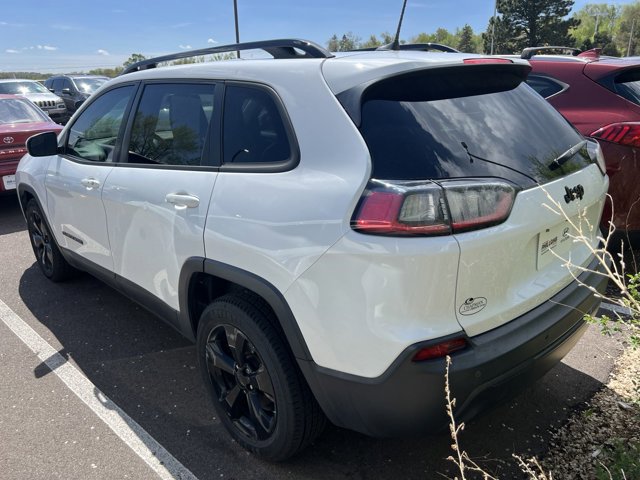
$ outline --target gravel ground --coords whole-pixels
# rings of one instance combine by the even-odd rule
[[[599,465],[608,463],[608,455],[617,441],[627,445],[640,445],[640,350],[629,347],[619,359],[608,384],[591,399],[581,410],[574,413],[566,424],[556,432],[550,444],[550,450],[541,463],[544,470],[555,479],[573,479],[588,480],[596,478],[596,472]],[[624,478],[618,471],[618,478]],[[625,476],[629,480],[632,476]]]

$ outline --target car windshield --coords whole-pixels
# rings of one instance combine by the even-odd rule
[[[33,93],[50,93],[44,86],[37,82],[33,81],[17,81],[13,82],[0,82],[0,94],[14,94],[23,95]]]
[[[0,124],[28,123],[45,122],[50,122],[49,118],[45,113],[29,102],[21,99],[13,98],[6,98],[4,99],[0,99]]]
[[[96,78],[76,78],[74,80],[77,87],[80,92],[90,94],[92,93],[105,83],[108,79]]]

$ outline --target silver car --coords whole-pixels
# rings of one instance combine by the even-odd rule
[[[20,79],[8,79],[4,80],[0,80],[0,94],[13,94],[22,96],[30,100],[48,114],[53,120],[58,122],[63,121],[68,117],[67,110],[64,101],[59,97],[51,92],[40,83],[32,80]]]

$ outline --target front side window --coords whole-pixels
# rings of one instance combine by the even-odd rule
[[[152,84],[146,86],[135,116],[128,148],[128,163],[157,164],[187,166],[200,166],[207,141],[210,124],[213,112],[215,85],[209,84]]]
[[[223,145],[224,155],[224,163],[228,164],[239,163],[271,163],[287,161],[291,156],[292,151],[281,114],[272,96],[266,90],[259,88],[233,85],[226,88],[224,107]]]
[[[129,85],[111,90],[100,96],[87,107],[71,126],[65,151],[68,154],[85,160],[97,162],[112,162],[117,139],[127,106],[134,92],[134,86]]]

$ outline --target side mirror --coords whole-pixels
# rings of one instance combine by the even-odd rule
[[[55,92],[53,88],[51,87],[49,87],[48,90],[52,93],[54,93]]]
[[[61,92],[64,94],[70,95],[71,93],[71,92],[70,88],[63,88]]]
[[[80,101],[76,101],[74,105],[74,109],[78,110],[77,109],[84,103],[84,100],[78,100]]]
[[[34,157],[39,157],[55,155],[58,153],[58,144],[56,132],[44,132],[28,138],[26,145],[29,154]]]

